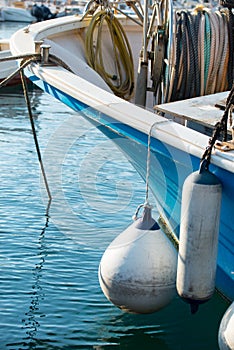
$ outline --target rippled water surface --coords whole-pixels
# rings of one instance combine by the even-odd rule
[[[47,216],[47,209],[48,200],[35,149],[33,137],[22,92],[0,90],[0,182],[1,186],[0,207],[0,349],[127,349],[214,350],[218,349],[217,336],[220,320],[227,307],[227,303],[216,294],[210,302],[201,306],[197,314],[191,315],[188,305],[177,298],[165,309],[150,315],[136,315],[123,313],[107,301],[99,286],[97,271],[101,257],[109,243],[132,222],[131,218],[137,206],[144,201],[145,185],[135,171],[111,142],[81,117],[44,93],[35,89],[30,94],[36,128],[50,189],[53,199]],[[13,33],[15,26],[0,23],[1,36]]]

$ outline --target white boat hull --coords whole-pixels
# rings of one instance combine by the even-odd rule
[[[33,64],[26,72],[27,76],[38,86],[58,99],[74,110],[81,111],[82,115],[96,125],[100,127],[103,132],[116,143],[143,178],[146,179],[146,163],[148,135],[152,127],[151,153],[152,152],[151,166],[150,187],[154,194],[158,204],[158,208],[163,218],[172,230],[177,234],[179,233],[182,187],[185,179],[191,172],[198,170],[201,157],[210,139],[202,134],[175,123],[123,100],[113,95],[108,87],[97,74],[86,63],[83,49],[84,45],[83,40],[88,21],[80,22],[77,17],[70,17],[49,21],[50,23],[36,24],[31,27],[28,33],[22,30],[16,33],[11,39],[11,48],[13,55],[28,52],[34,52],[34,41],[43,39],[51,45],[51,52],[65,62],[71,69],[73,73],[60,66]],[[229,300],[234,300],[234,232],[232,222],[232,218],[234,210],[234,153],[224,154],[217,150],[212,157],[211,171],[217,175],[223,184],[223,191],[220,228],[216,286]],[[141,40],[140,33],[141,29],[126,19],[122,19],[122,23],[128,33],[132,46],[136,69]]]

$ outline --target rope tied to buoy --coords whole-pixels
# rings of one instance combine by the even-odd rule
[[[145,198],[145,202],[137,207],[136,211],[132,218],[135,220],[137,219],[140,209],[145,207],[152,208],[152,205],[150,205],[149,200],[149,186],[150,170],[151,156],[150,150],[151,142],[151,134],[153,129],[157,123],[157,121],[150,126],[149,135],[148,133],[147,150],[146,169],[146,183]]]
[[[233,86],[227,98],[226,103],[225,109],[222,117],[220,121],[216,123],[215,128],[204,153],[203,154],[201,158],[201,166],[205,168],[204,169],[208,170],[211,159],[212,152],[213,148],[214,147],[217,140],[222,136],[222,140],[225,141],[227,140],[227,131],[228,119],[230,116],[230,111],[231,113],[233,108],[234,102],[234,83]]]
[[[147,208],[151,210],[154,207],[150,204],[149,199],[149,181],[150,177],[151,157],[151,146],[152,132],[155,126],[158,125],[158,122],[154,122],[150,127],[148,135],[147,148],[146,169],[146,183],[145,198],[145,202],[139,205],[136,210],[135,213],[132,217],[132,218],[135,222],[138,218],[138,215],[141,209],[143,208],[143,209]],[[171,231],[163,218],[160,215],[158,223],[161,228],[163,232],[169,239],[172,243],[176,249],[178,249],[179,243],[178,237],[176,236],[174,232]]]

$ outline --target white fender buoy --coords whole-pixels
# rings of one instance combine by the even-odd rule
[[[175,283],[176,279],[177,252],[173,245],[161,230],[156,222],[151,216],[151,208],[145,205],[142,217],[136,220],[111,243],[103,254],[99,267],[99,281],[103,292],[107,299],[115,305],[125,311],[135,313],[152,313],[162,308],[171,302],[176,293]]]
[[[190,303],[192,313],[196,312],[200,304],[210,299],[213,294],[215,287],[216,266],[219,228],[222,187],[219,179],[206,168],[202,165],[200,170],[189,175],[184,183],[182,194],[181,216],[177,273],[177,280],[176,285],[178,294],[186,301]]]
[[[218,340],[220,350],[234,350],[234,302],[232,302],[232,303],[226,311],[221,321],[219,329]]]

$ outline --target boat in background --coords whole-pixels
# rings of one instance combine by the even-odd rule
[[[15,59],[10,61],[6,61],[0,62],[0,82],[1,82],[11,74],[17,70],[18,69],[18,65]],[[10,47],[9,43],[9,39],[1,39],[0,42],[0,56],[1,60],[3,58],[10,57],[11,55]],[[20,74],[18,74],[8,82],[8,86],[14,86],[22,83],[21,82]]]
[[[21,22],[24,23],[31,23],[36,21],[36,18],[32,15],[30,11],[32,6],[31,3],[29,3],[25,1],[6,1],[8,0],[1,2],[1,7],[0,11],[1,17],[1,21]]]
[[[8,5],[7,4],[1,7],[0,12],[0,20],[3,21],[30,23],[51,19],[57,17],[67,16],[70,15],[81,14],[82,12],[83,4],[77,5],[71,5],[61,4],[57,6],[49,3],[36,3],[32,4],[31,2],[21,1],[15,1]]]
[[[37,52],[38,42],[44,41],[40,51],[42,59],[30,64],[25,70],[26,76],[36,85],[82,115],[111,139],[121,150],[140,175],[146,180],[156,200],[159,213],[168,230],[179,239],[181,217],[182,191],[184,183],[190,174],[198,170],[205,153],[210,142],[211,133],[215,130],[216,120],[212,119],[214,112],[221,120],[223,111],[215,105],[229,96],[233,78],[227,65],[222,65],[233,54],[229,48],[229,37],[221,39],[222,50],[210,40],[209,49],[217,48],[218,57],[212,58],[213,66],[207,67],[205,60],[198,60],[202,65],[203,73],[198,78],[195,64],[185,51],[185,46],[181,50],[181,56],[176,56],[181,48],[180,42],[176,45],[179,36],[189,44],[189,33],[183,26],[175,32],[174,28],[182,23],[193,23],[193,19],[203,18],[201,26],[210,19],[210,29],[214,24],[213,13],[220,21],[220,30],[226,33],[228,29],[228,9],[217,13],[202,6],[197,12],[185,11],[174,13],[172,2],[164,1],[155,3],[156,8],[151,8],[153,21],[148,22],[148,5],[144,5],[143,14],[139,8],[134,17],[127,15],[114,15],[116,7],[107,2],[101,9],[92,0],[83,16],[69,16],[31,25],[26,29],[19,30],[10,38],[10,47],[13,55],[20,55]],[[213,148],[208,168],[222,183],[222,201],[220,218],[216,280],[216,289],[230,301],[234,301],[234,231],[232,221],[234,209],[234,153],[229,142],[230,150],[226,153],[220,140],[221,147]],[[193,45],[191,52],[203,53],[196,39],[199,35],[193,35],[191,41]],[[202,36],[206,43],[211,34],[203,31]],[[146,171],[150,146],[150,174]],[[181,103],[176,107],[176,117],[171,111],[175,103]],[[133,2],[132,7],[136,6],[138,2]],[[161,24],[160,15],[164,19]],[[220,69],[214,70],[215,65]]]

